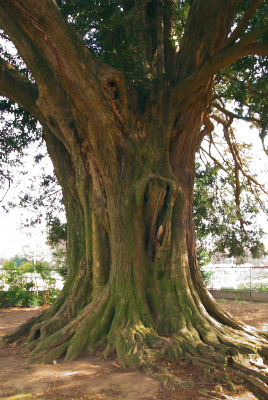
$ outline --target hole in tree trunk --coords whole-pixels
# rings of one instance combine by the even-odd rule
[[[146,234],[145,239],[145,247],[148,257],[152,261],[154,261],[156,254],[158,250],[161,246],[165,235],[165,218],[167,207],[168,200],[169,188],[166,184],[156,179],[152,179],[149,183],[145,193],[144,205],[145,225],[145,230]]]
[[[35,333],[34,340],[35,340],[39,338],[40,338],[41,333],[39,328]]]
[[[114,99],[118,99],[119,98],[118,94],[118,90],[116,82],[112,81],[111,80],[108,84],[112,93],[113,93],[113,97]]]
[[[105,232],[104,240],[105,242],[105,250],[103,256],[103,279],[103,283],[105,284],[108,282],[110,274],[111,256],[110,241],[109,236],[107,232]]]

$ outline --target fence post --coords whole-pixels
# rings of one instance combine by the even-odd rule
[[[250,299],[252,296],[252,266],[248,268],[250,268]]]

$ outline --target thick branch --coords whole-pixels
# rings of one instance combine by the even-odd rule
[[[203,118],[203,120],[204,128],[200,131],[199,140],[199,146],[200,146],[205,136],[209,135],[213,130],[214,132],[214,126],[210,118],[209,112],[210,112],[210,108],[209,106],[209,111],[206,113],[205,114]]]
[[[163,28],[164,50],[164,54],[165,74],[168,76],[173,76],[175,68],[175,62],[176,52],[175,47],[172,42],[172,26],[171,15],[172,11],[170,5],[170,1],[168,0],[164,0],[163,21]]]
[[[253,43],[245,47],[243,56],[250,55],[268,55],[268,42],[262,42],[260,43]]]
[[[197,98],[199,94],[198,90],[205,85],[207,81],[215,75],[215,74],[246,55],[268,55],[268,42],[262,43],[252,43],[248,44],[246,38],[242,41],[241,41],[226,49],[225,49],[213,57],[211,57],[199,68],[195,70],[192,74],[181,81],[175,86],[172,92],[173,105],[178,107],[173,111],[177,114],[176,115],[186,109]]]
[[[112,71],[113,75],[121,76],[119,72],[102,63],[92,54],[88,50],[84,43],[63,17],[55,2],[50,0],[41,1],[31,0],[24,1],[18,0],[10,0],[6,9],[6,13],[17,21],[24,30],[39,49],[44,58],[52,70],[56,73],[61,84],[64,89],[76,103],[80,108],[86,110],[96,117],[96,109],[103,100],[100,95],[101,83],[99,79],[103,74],[107,74],[107,70]],[[81,84],[83,84],[83,90],[81,90]]]
[[[28,36],[27,30],[25,31],[19,23],[15,16],[11,11],[13,7],[6,7],[6,5],[0,3],[0,24],[1,26],[9,36],[13,43],[16,47],[20,55],[23,59],[27,66],[30,70],[36,82],[39,87],[39,94],[41,84],[45,87],[50,87],[50,90],[55,90],[55,75],[48,64],[35,42]]]
[[[1,75],[0,86],[0,92],[7,97],[20,105],[32,114],[36,118],[42,123],[43,116],[36,104],[36,99],[37,101],[39,95],[37,87],[32,83],[13,66],[2,58],[0,58],[0,71]]]
[[[49,77],[54,78],[55,88],[50,88],[54,94],[54,103],[52,107],[48,99],[48,88],[45,83],[38,83],[41,101],[37,104],[48,116],[57,114],[57,122],[66,125],[65,120],[73,126],[75,125],[80,135],[91,143],[96,155],[100,159],[111,159],[111,165],[116,167],[118,163],[117,150],[122,141],[122,133],[126,132],[125,122],[128,114],[125,88],[123,75],[115,69],[100,62],[95,56],[90,53],[84,43],[62,15],[55,1],[49,0],[10,0],[7,5],[0,5],[9,18],[16,22],[38,50],[47,65],[52,72]],[[72,140],[71,129],[65,126],[61,130],[67,140]],[[23,54],[26,61],[32,61],[32,55]],[[13,41],[12,34],[18,40],[17,33],[11,32],[10,36]],[[41,69],[41,73],[45,79],[47,74]],[[65,104],[57,104],[56,97]],[[100,133],[105,131],[105,141]],[[115,105],[114,92],[116,92],[116,108]]]
[[[6,9],[0,2],[0,24],[10,37],[20,54],[32,73],[37,85],[32,85],[38,94],[34,97],[35,105],[39,110],[38,116],[33,112],[36,110],[31,110],[27,108],[33,115],[39,119],[44,127],[47,123],[54,132],[66,145],[66,141],[63,137],[62,133],[69,125],[72,120],[71,110],[66,100],[66,96],[55,74],[45,58],[36,44],[23,29],[11,11],[12,7]],[[20,97],[14,98],[8,95],[15,90],[11,87],[9,93],[3,91],[4,94],[20,104],[19,99],[24,97],[24,93],[27,93],[27,88],[17,92]],[[61,118],[55,125],[56,113],[61,113]],[[16,83],[14,80],[14,87],[16,87]]]

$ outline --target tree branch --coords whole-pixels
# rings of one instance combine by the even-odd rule
[[[231,119],[228,123],[223,126],[224,134],[225,138],[232,155],[235,164],[235,168],[240,170],[242,174],[242,175],[248,179],[248,181],[252,182],[253,183],[257,186],[266,194],[268,194],[268,193],[267,189],[266,191],[263,185],[262,185],[254,178],[246,172],[243,166],[243,163],[240,157],[240,155],[236,144],[232,142],[231,137],[230,139],[229,131],[232,121]]]
[[[204,149],[205,148],[201,146],[200,149],[202,151],[216,164],[214,165],[218,165],[228,176],[229,174],[228,170],[224,167],[222,163],[221,163],[213,156],[212,155],[212,154]]]
[[[174,112],[176,116],[188,107],[198,97],[200,88],[202,88],[215,74],[246,55],[268,55],[268,42],[260,43],[248,43],[250,35],[249,36],[228,48],[226,48],[219,53],[212,57],[211,57],[190,75],[178,83],[174,88],[171,94],[174,106]],[[268,29],[267,25],[266,30]]]
[[[248,181],[250,185],[253,184],[257,187],[260,188],[263,193],[268,194],[268,192],[262,184],[261,184],[253,177],[247,172],[246,172],[237,147],[235,143],[232,143],[229,133],[229,129],[231,128],[232,118],[227,122],[218,116],[214,115],[210,117],[223,126],[224,136],[226,140],[228,146],[232,155],[232,157],[236,167]],[[202,147],[202,150],[208,154],[211,159],[223,168],[223,169],[227,174],[227,170],[211,155],[211,152],[207,153]],[[213,144],[215,148],[219,154],[222,158],[222,153],[218,151],[217,147],[212,139]],[[223,158],[224,162],[231,168],[232,168],[230,164],[225,160]],[[252,192],[253,194],[253,189]]]
[[[57,75],[53,70],[47,59],[38,34],[38,28],[35,32],[36,18],[35,18],[32,26],[27,18],[30,11],[26,11],[27,17],[22,14],[24,10],[20,13],[16,7],[17,2],[11,0],[8,5],[0,3],[0,24],[7,33],[18,50],[20,54],[32,73],[37,83],[38,91],[37,107],[41,110],[43,119],[38,118],[43,125],[47,125],[57,136],[64,144],[68,148],[67,140],[63,133],[70,131],[69,125],[73,123],[73,119],[71,107],[67,100],[66,94],[59,80]],[[50,1],[45,1],[40,4],[40,9],[34,4],[31,5],[38,12]],[[62,117],[55,123],[57,113],[61,113]],[[26,0],[24,5],[28,4]],[[45,42],[47,38],[43,38]],[[3,94],[8,95],[4,91]]]
[[[0,203],[3,201],[10,189],[11,185],[11,178],[6,176],[1,172],[1,176],[2,174],[6,180],[7,178],[8,182],[8,187],[1,198],[0,199]]]
[[[0,92],[7,97],[20,105],[32,114],[36,118],[42,122],[43,117],[42,114],[36,105],[36,101],[39,95],[37,87],[32,83],[23,75],[12,65],[0,57]]]
[[[20,55],[30,70],[38,86],[39,94],[40,96],[41,88],[42,86],[54,91],[57,84],[55,75],[37,45],[34,40],[32,40],[28,34],[27,30],[23,29],[16,17],[16,14],[12,8],[12,4],[8,7],[0,3],[0,24],[7,34],[17,49]]]
[[[31,40],[38,48],[43,58],[57,76],[63,88],[79,105],[81,109],[92,110],[94,105],[101,101],[100,96],[100,91],[101,85],[100,78],[104,73],[105,77],[112,70],[113,75],[122,78],[122,74],[115,69],[104,64],[91,54],[82,40],[64,18],[57,6],[56,2],[49,0],[9,0],[8,6],[4,7],[6,14],[17,22],[27,34]],[[81,85],[83,81],[84,90],[81,92]],[[94,116],[96,116],[96,109],[94,106]]]
[[[233,44],[241,35],[245,30],[246,29],[251,18],[259,6],[260,4],[264,2],[264,0],[252,0],[252,1],[248,9],[244,14],[237,26],[226,41],[223,47],[227,47]]]
[[[204,127],[200,132],[198,142],[198,147],[200,146],[205,136],[209,135],[210,133],[214,131],[214,125],[211,120],[210,117],[209,112],[208,112],[204,114],[203,121]]]
[[[118,70],[103,63],[90,53],[85,44],[75,31],[67,22],[61,13],[55,1],[49,0],[9,0],[8,4],[0,4],[0,9],[6,14],[9,21],[14,20],[32,43],[32,47],[37,48],[40,56],[44,61],[44,65],[50,69],[49,78],[54,79],[54,84],[50,88],[55,94],[55,87],[62,95],[64,91],[65,104],[73,119],[81,134],[88,140],[95,139],[100,140],[99,136],[100,126],[109,125],[114,127],[114,131],[103,128],[107,136],[107,152],[112,153],[108,148],[108,144],[114,143],[122,140],[122,133],[128,129],[124,126],[119,135],[118,122],[114,116],[113,102],[110,95],[105,90],[104,85],[113,86],[117,92],[117,100],[120,104],[120,115],[125,124],[128,113],[124,75]],[[47,108],[46,114],[51,112],[51,105],[47,103],[46,93],[48,89],[45,81],[38,82],[38,84],[44,107],[39,103],[41,109]],[[24,53],[23,57],[26,62],[36,62],[32,55]],[[18,43],[17,33],[11,31],[9,35],[14,42],[13,36]],[[46,78],[43,68],[40,68],[41,80]],[[63,111],[63,106],[59,105]]]
[[[253,43],[248,45],[244,48],[244,52],[243,56],[250,55],[268,55],[268,42],[261,42],[259,43]]]
[[[174,107],[174,112],[173,117],[175,122],[178,115],[192,104],[198,97],[203,88],[215,74],[246,55],[268,54],[268,43],[259,43],[255,42],[268,30],[268,21],[261,19],[255,27],[245,34],[242,37],[238,42],[234,42],[232,45],[226,46],[224,37],[230,31],[235,12],[233,8],[234,3],[228,2],[224,5],[210,2],[199,2],[197,1],[192,4],[189,18],[184,37],[185,43],[183,43],[179,53],[179,60],[178,65],[181,69],[179,78],[173,89],[171,96]],[[205,10],[208,16],[217,15],[219,21],[215,26],[216,32],[222,29],[219,24],[224,24],[224,29],[221,42],[210,30],[210,37],[206,34],[207,28],[201,19],[202,14]],[[195,24],[199,23],[203,30],[199,34],[198,30],[194,30],[196,37],[191,37],[191,24]],[[246,20],[253,11],[255,6],[252,2],[248,12],[243,22],[244,25]],[[199,5],[202,11],[198,10],[198,15],[195,8]],[[221,17],[224,11],[228,17],[225,18]],[[226,9],[226,5],[230,6],[230,10]]]
[[[218,103],[215,102],[211,105],[223,113],[230,118],[242,120],[249,122],[261,123],[260,122],[260,120],[256,119],[258,118],[250,117],[245,117],[234,113],[229,110],[226,109],[218,104]]]
[[[264,25],[263,23],[262,25],[262,21],[260,21],[255,28],[248,32],[243,36],[241,37],[239,42],[240,44],[240,45],[244,46],[248,45],[252,43],[259,38],[267,31],[268,27],[268,21],[265,21]]]

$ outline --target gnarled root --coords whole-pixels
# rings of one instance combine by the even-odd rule
[[[122,367],[139,368],[145,369],[160,379],[165,387],[192,384],[193,382],[184,382],[168,366],[192,366],[200,372],[195,381],[207,383],[212,387],[222,383],[230,390],[236,390],[236,382],[242,379],[250,384],[252,389],[266,397],[268,396],[268,370],[265,365],[259,362],[261,356],[268,358],[268,349],[266,340],[261,333],[255,331],[251,333],[214,323],[207,319],[203,326],[195,324],[195,320],[187,322],[187,330],[184,326],[171,335],[163,335],[157,331],[145,309],[141,312],[133,302],[115,304],[110,288],[107,286],[97,300],[89,304],[76,316],[70,319],[70,313],[59,312],[46,319],[52,314],[44,313],[29,325],[33,324],[27,343],[26,349],[30,352],[29,362],[47,363],[58,359],[63,356],[68,360],[72,360],[87,352],[97,350],[102,352],[103,356],[109,358],[117,356]],[[57,323],[53,323],[57,318],[61,319]]]
[[[54,326],[54,331],[50,320],[41,322],[33,327],[28,338],[27,343],[26,350],[31,352],[28,362],[49,363],[65,355],[65,360],[71,360],[77,358],[87,349],[92,350],[97,346],[98,342],[102,342],[109,330],[114,311],[112,303],[109,298],[109,292],[107,289],[97,301],[91,303],[80,312],[77,317],[73,319],[57,331],[57,325]]]
[[[254,357],[243,358],[241,363],[241,357],[236,357],[228,356],[228,364],[232,369],[234,374],[244,380],[255,394],[264,396],[264,398],[268,398],[268,367],[263,363],[263,359],[256,356]]]

